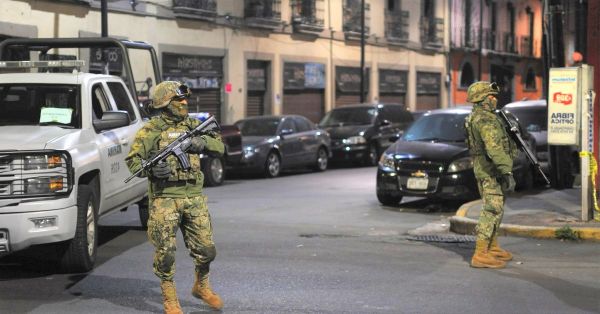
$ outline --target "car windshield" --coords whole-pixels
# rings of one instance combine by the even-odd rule
[[[506,110],[512,113],[519,121],[522,127],[531,132],[538,132],[547,130],[547,109],[544,107],[513,107],[511,108],[506,108]]]
[[[355,108],[338,108],[331,111],[324,116],[319,125],[323,127],[337,126],[354,125],[363,125],[372,124],[377,114],[377,109],[368,107],[357,107]]]
[[[275,136],[281,119],[279,118],[266,118],[264,119],[251,119],[238,121],[236,124],[240,130],[242,136]]]
[[[464,121],[467,115],[468,114],[461,114],[446,113],[442,114],[426,114],[417,119],[405,133],[402,138],[406,141],[428,141],[451,142],[461,142],[465,140]]]
[[[39,84],[0,84],[0,116],[0,126],[13,125],[54,125],[66,128],[80,128],[81,124],[79,115],[80,109],[80,104],[79,89],[77,85]]]

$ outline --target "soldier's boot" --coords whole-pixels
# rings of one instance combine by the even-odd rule
[[[201,274],[200,272],[196,272],[196,279],[192,291],[193,296],[200,299],[209,306],[214,309],[219,310],[223,307],[223,303],[220,297],[212,290],[210,286],[208,274]]]
[[[482,240],[478,239],[476,242],[475,252],[472,258],[470,266],[477,268],[504,268],[506,264],[504,261],[498,260],[492,255],[490,253],[488,248],[489,244],[489,240]]]
[[[513,255],[509,252],[503,249],[499,246],[497,236],[493,236],[489,250],[490,254],[494,256],[496,259],[507,262],[507,261],[511,261],[513,259]]]
[[[179,303],[177,296],[175,285],[173,281],[161,281],[161,288],[163,299],[163,303],[165,314],[184,314]]]

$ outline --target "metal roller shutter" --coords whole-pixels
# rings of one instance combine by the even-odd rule
[[[359,104],[360,102],[360,93],[345,93],[338,91],[336,94],[336,107],[338,107],[355,104]]]
[[[387,104],[391,104],[395,103],[396,104],[400,104],[404,105],[405,103],[405,94],[394,94],[389,93],[385,94],[380,94],[379,98],[379,102],[382,103]]]
[[[255,116],[259,116],[264,114],[264,105],[265,91],[248,91],[247,97],[247,101],[246,116],[249,117]]]
[[[324,91],[320,89],[318,90],[305,90],[294,91],[296,90],[289,90],[285,91],[283,99],[283,114],[296,114],[304,116],[314,123],[318,123],[323,116],[324,100]]]
[[[416,102],[416,109],[417,111],[428,110],[436,109],[440,108],[440,102],[439,95],[428,95],[424,94],[426,95],[417,95]]]
[[[192,95],[189,100],[189,111],[193,113],[194,112],[207,112],[215,116],[218,122],[221,122],[220,89],[192,89]]]

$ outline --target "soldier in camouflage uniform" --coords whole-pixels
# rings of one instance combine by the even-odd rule
[[[193,296],[201,299],[214,309],[222,309],[222,302],[219,296],[213,292],[209,284],[209,265],[216,255],[216,251],[212,236],[212,229],[207,204],[207,198],[202,194],[203,175],[200,169],[199,152],[224,153],[224,145],[218,133],[193,137],[188,143],[188,156],[191,166],[189,171],[182,171],[176,156],[168,156],[166,162],[160,163],[148,171],[143,171],[141,175],[149,177],[150,214],[147,233],[150,241],[155,247],[153,267],[154,273],[160,278],[165,313],[182,313],[173,281],[175,270],[176,231],[181,228],[185,244],[195,264],[196,278],[192,291]],[[174,81],[166,81],[156,85],[152,99],[152,107],[161,109],[160,115],[153,117],[137,134],[126,160],[129,170],[133,173],[140,169],[143,161],[150,158],[184,132],[191,130],[200,124],[199,120],[188,117],[187,98],[191,94],[186,86]]]
[[[513,160],[518,154],[516,145],[508,135],[501,121],[494,112],[497,105],[498,86],[494,83],[479,81],[470,85],[467,92],[467,101],[474,103],[472,113],[466,118],[465,125],[470,152],[474,160],[474,172],[483,203],[481,214],[476,228],[477,236],[476,249],[471,261],[471,266],[481,268],[501,268],[505,267],[506,262],[512,259],[512,254],[498,246],[497,234],[503,215],[503,208],[505,200],[505,193],[514,191],[515,183],[512,172]]]

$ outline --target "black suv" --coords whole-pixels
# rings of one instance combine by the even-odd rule
[[[395,104],[360,104],[336,108],[328,112],[318,125],[330,133],[331,139],[332,161],[337,162],[349,161],[356,162],[366,165],[376,165],[380,155],[413,122],[413,116],[403,105]]]

